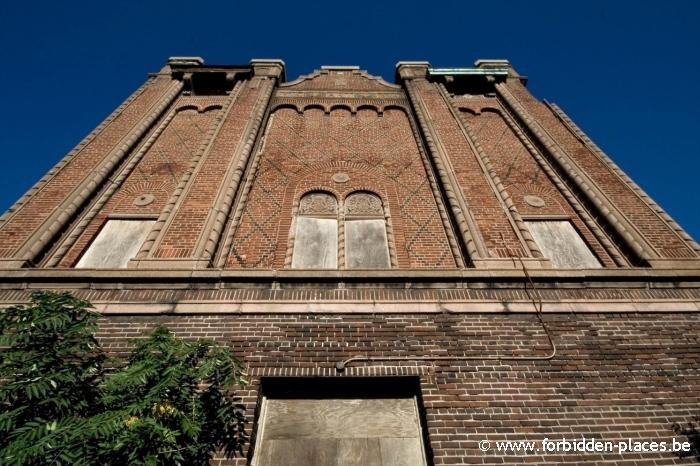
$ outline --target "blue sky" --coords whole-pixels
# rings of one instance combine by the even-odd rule
[[[393,82],[394,64],[400,60],[427,60],[437,67],[469,66],[478,58],[509,58],[519,72],[530,77],[529,89],[537,96],[559,104],[575,122],[694,237],[700,239],[700,219],[696,214],[700,160],[700,91],[695,81],[700,73],[700,1],[542,1],[326,2],[150,1],[135,2],[5,2],[0,8],[0,87],[4,92],[4,107],[0,117],[0,211],[6,210],[12,203],[145,80],[147,72],[157,71],[171,55],[199,55],[211,64],[245,64],[252,58],[281,58],[286,62],[288,80],[324,65],[358,65]]]

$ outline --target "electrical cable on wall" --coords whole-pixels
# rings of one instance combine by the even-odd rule
[[[526,280],[524,286],[526,292],[535,309],[536,316],[544,331],[551,350],[549,354],[542,356],[507,356],[495,355],[473,356],[355,356],[336,363],[335,367],[338,372],[343,372],[348,365],[355,362],[390,361],[474,361],[485,360],[508,361],[544,361],[553,359],[556,355],[557,350],[548,328],[542,316],[542,309],[543,305],[541,297],[533,280],[520,256],[514,256],[508,247],[506,248],[511,258],[519,260]],[[528,289],[528,282],[532,289]]]

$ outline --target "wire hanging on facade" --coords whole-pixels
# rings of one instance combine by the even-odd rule
[[[519,260],[526,280],[524,286],[526,292],[535,309],[536,316],[544,331],[551,350],[549,354],[541,356],[507,356],[495,355],[473,356],[355,356],[336,363],[335,367],[338,372],[343,372],[348,365],[355,362],[390,361],[475,361],[484,360],[507,361],[544,361],[553,359],[556,355],[557,349],[546,324],[542,316],[542,309],[543,305],[542,300],[537,288],[522,259],[520,256],[514,256],[508,247],[506,246],[507,251],[511,258]],[[532,288],[528,289],[528,282]]]

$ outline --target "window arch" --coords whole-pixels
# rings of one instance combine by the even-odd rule
[[[296,221],[292,261],[291,268],[318,268],[322,269],[337,268],[338,204],[337,199],[331,194],[324,192],[312,192],[304,195],[300,200]]]
[[[291,268],[306,268],[327,269],[336,268],[359,269],[374,269],[391,268],[391,261],[388,240],[385,209],[381,198],[373,193],[362,191],[352,193],[339,205],[336,197],[328,192],[314,191],[301,196],[295,220]]]
[[[381,200],[377,195],[367,192],[356,192],[347,197],[344,204],[345,212],[345,247],[346,267],[350,269],[355,268],[390,268],[390,261],[384,211]]]

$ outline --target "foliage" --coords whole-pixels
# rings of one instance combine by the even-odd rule
[[[98,315],[90,311],[90,303],[64,294],[38,292],[33,294],[30,305],[10,307],[0,314],[0,346],[2,350],[0,364],[0,463],[32,464],[50,460],[52,455],[61,454],[57,444],[52,442],[71,430],[76,419],[89,417],[94,414],[99,398],[99,385],[103,376],[103,364],[105,357],[93,335],[97,326]]]
[[[121,413],[123,427],[102,452],[104,461],[116,464],[171,464],[208,465],[213,448],[222,449],[232,455],[245,440],[242,409],[228,394],[229,389],[244,382],[240,365],[226,349],[205,341],[191,342],[175,339],[167,329],[162,327],[156,329],[150,337],[138,345],[125,368],[108,379],[104,387],[103,404],[108,411]]]
[[[126,363],[109,362],[94,337],[99,316],[90,310],[90,304],[64,293],[40,292],[33,294],[30,305],[10,307],[0,314],[0,464],[32,465],[37,464],[143,464],[147,465],[208,464],[214,450],[222,450],[229,456],[239,451],[245,441],[243,409],[230,394],[232,387],[245,383],[240,363],[232,357],[227,349],[206,341],[190,342],[177,339],[165,328],[158,328],[148,337],[139,341]],[[110,364],[116,367],[108,376],[104,368]]]

